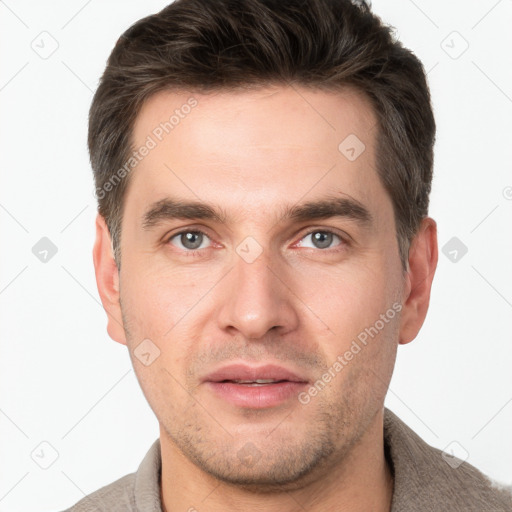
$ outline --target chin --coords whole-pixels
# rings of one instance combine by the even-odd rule
[[[246,443],[234,453],[211,453],[207,456],[203,453],[188,453],[188,455],[199,468],[216,479],[228,485],[256,493],[263,493],[270,494],[299,489],[320,478],[332,463],[335,447],[328,438],[316,435],[315,442],[304,440],[302,445],[297,444],[285,446],[286,440],[282,440],[282,447],[270,446],[260,452],[252,442]]]

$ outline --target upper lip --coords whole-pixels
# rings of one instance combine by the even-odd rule
[[[301,377],[292,371],[277,365],[252,366],[244,364],[230,364],[220,368],[207,375],[202,382],[243,381],[269,380],[298,382],[303,383],[308,382],[306,378]]]

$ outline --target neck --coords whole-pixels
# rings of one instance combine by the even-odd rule
[[[207,474],[186,458],[176,447],[160,426],[160,436],[162,463],[161,495],[163,512],[187,511],[192,512],[233,512],[241,510],[256,512],[302,512],[306,510],[313,512],[347,511],[354,512],[390,512],[393,492],[393,477],[384,452],[383,429],[383,411],[379,411],[366,431],[348,453],[327,467],[298,490],[268,493],[258,493],[236,487],[218,480]]]

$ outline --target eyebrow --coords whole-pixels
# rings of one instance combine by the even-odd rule
[[[308,202],[298,205],[285,205],[280,221],[290,220],[297,222],[325,219],[336,217],[345,218],[354,221],[363,227],[368,228],[373,224],[373,218],[369,210],[360,202],[352,198],[335,196]],[[142,228],[147,231],[167,220],[180,219],[196,220],[201,219],[215,221],[224,225],[229,217],[223,209],[209,204],[193,201],[185,201],[168,197],[151,205],[143,215],[142,220]]]

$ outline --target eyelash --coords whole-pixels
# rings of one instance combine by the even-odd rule
[[[320,229],[316,228],[309,231],[302,236],[300,240],[302,240],[307,236],[318,232],[322,233],[331,234],[339,238],[341,242],[340,246],[344,245],[346,246],[350,245],[350,244],[347,238],[342,236],[336,232],[332,230],[328,229]],[[207,233],[199,229],[185,229],[173,234],[166,238],[165,242],[168,243],[174,238],[186,233],[198,233],[210,238]],[[182,250],[182,254],[183,254],[187,257],[197,257],[202,256],[203,249],[197,249],[193,250]],[[324,252],[335,252],[341,250],[338,245],[336,247],[329,249],[318,249],[319,251]]]

